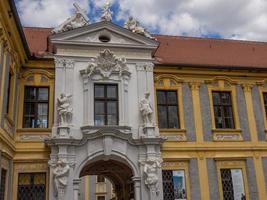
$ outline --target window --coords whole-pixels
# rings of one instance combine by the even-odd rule
[[[34,200],[32,199],[41,200],[45,200],[46,192],[46,174],[44,173],[20,173],[18,179],[18,190],[17,199],[20,200]]]
[[[26,86],[25,88],[24,109],[24,114],[23,127],[26,128],[48,128],[48,110],[49,102],[48,104],[49,94],[49,89],[46,87],[32,87]]]
[[[164,200],[186,200],[187,198],[186,188],[185,171],[183,170],[164,170],[162,171],[163,185],[163,192]]]
[[[94,115],[95,125],[101,126],[104,125],[118,125],[118,90],[117,85],[111,84],[95,84],[94,89],[94,99],[95,97],[94,106]]]
[[[266,117],[267,115],[267,92],[264,92],[263,94],[263,98],[265,111]]]
[[[246,200],[244,185],[242,173],[242,169],[220,169],[220,172],[222,185],[223,199],[226,200],[235,200],[237,199],[242,200]]]
[[[7,115],[9,112],[9,107],[10,103],[9,100],[10,102],[11,89],[11,85],[12,75],[10,71],[9,74],[8,81],[7,92],[7,96],[6,111]]]
[[[215,120],[215,124],[216,128],[229,129],[233,129],[234,127],[233,113],[232,106],[231,93],[229,92],[218,92],[213,91],[212,93],[213,103],[214,114]]]
[[[105,180],[104,176],[100,175],[97,176],[97,180],[98,184],[100,182],[105,182]]]
[[[6,170],[2,168],[1,173],[1,178],[0,193],[0,200],[4,200],[5,198],[6,183],[6,178],[7,172]]]
[[[97,200],[105,200],[105,196],[97,196]]]
[[[178,109],[177,92],[175,91],[158,90],[157,93],[157,100],[158,116],[158,120],[159,128],[180,128],[178,114]]]

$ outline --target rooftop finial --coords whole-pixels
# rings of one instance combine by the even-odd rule
[[[113,13],[110,8],[111,6],[110,0],[107,0],[103,7],[101,19],[101,21],[112,21],[112,17]]]

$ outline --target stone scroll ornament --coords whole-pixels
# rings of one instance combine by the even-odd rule
[[[59,120],[59,125],[62,126],[68,125],[71,122],[72,118],[72,108],[70,104],[70,101],[71,95],[67,96],[66,94],[62,93],[61,92],[60,97],[57,98],[57,109]]]
[[[142,116],[144,124],[145,127],[152,126],[153,124],[152,119],[153,121],[153,109],[151,105],[149,97],[150,97],[150,93],[148,92],[145,93],[145,98],[142,99],[139,104],[141,115],[142,113]]]
[[[152,158],[147,158],[146,161],[142,161],[141,163],[143,166],[144,177],[145,181],[145,185],[150,189],[152,193],[156,193],[158,196],[159,192],[159,185],[158,180],[159,182],[158,172],[161,168],[162,159],[160,158],[150,157]]]
[[[55,196],[56,196],[58,200],[63,200],[64,198],[65,190],[68,184],[68,179],[70,168],[70,167],[66,160],[64,159],[59,159],[56,165],[56,166],[52,172],[53,172],[53,176],[55,192]]]

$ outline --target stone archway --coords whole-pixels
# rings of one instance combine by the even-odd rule
[[[111,181],[113,185],[116,194],[117,200],[129,200],[134,199],[134,188],[133,173],[131,168],[125,164],[116,160],[111,159],[113,160],[100,160],[86,164],[82,169],[80,173],[80,177],[82,177],[88,175],[102,175]]]

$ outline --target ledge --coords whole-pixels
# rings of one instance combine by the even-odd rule
[[[241,132],[242,134],[242,130],[240,129],[212,129],[213,137],[213,141],[231,141],[236,142],[243,141],[243,138]]]
[[[17,129],[17,133],[19,133],[23,132],[23,133],[27,132],[32,133],[37,132],[35,133],[46,132],[50,132],[53,130],[50,128],[19,128],[21,129]]]
[[[160,134],[161,136],[165,136],[167,139],[167,141],[177,141],[182,142],[187,141],[186,132],[186,130],[184,129],[160,129]]]

